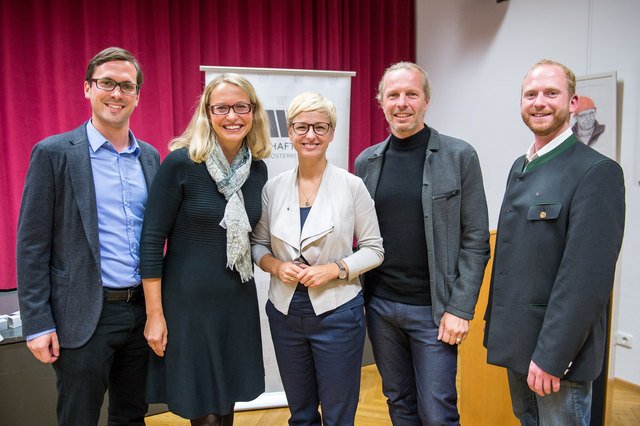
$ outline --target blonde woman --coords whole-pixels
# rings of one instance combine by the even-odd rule
[[[357,276],[381,264],[383,257],[383,248],[373,201],[361,179],[327,162],[326,151],[334,136],[336,113],[333,103],[318,93],[305,92],[295,97],[287,111],[288,134],[298,154],[298,167],[268,181],[262,193],[262,216],[252,238],[254,260],[262,269],[271,274],[267,312],[278,364],[291,415],[288,424],[321,425],[353,425],[359,396],[360,370],[365,333],[362,290]],[[354,237],[360,249],[354,253],[352,248]],[[317,409],[320,403],[322,407],[322,417]]]
[[[141,273],[145,293],[147,317],[145,336],[154,353],[151,358],[147,394],[150,402],[165,402],[172,412],[189,419],[193,425],[229,425],[233,423],[233,409],[236,401],[252,400],[264,391],[264,373],[257,299],[251,258],[249,234],[259,220],[261,209],[260,193],[267,178],[267,168],[262,159],[270,154],[269,126],[266,115],[252,85],[238,74],[222,74],[206,86],[190,124],[183,134],[171,142],[171,152],[163,162],[150,191],[141,238]]]

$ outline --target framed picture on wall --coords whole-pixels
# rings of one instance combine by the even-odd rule
[[[597,74],[577,77],[576,93],[579,97],[578,108],[571,118],[572,129],[578,140],[614,160],[619,161],[616,130],[617,126],[616,73],[615,72]]]

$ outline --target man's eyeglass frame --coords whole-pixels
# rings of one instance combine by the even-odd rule
[[[134,95],[139,93],[140,86],[137,84],[129,81],[117,82],[113,80],[108,78],[104,78],[98,79],[93,78],[91,80],[99,90],[111,92],[118,86],[123,94]],[[102,87],[100,87],[99,82],[108,82],[114,84],[113,88],[109,89]],[[124,89],[122,85],[132,85],[135,91],[129,91]]]

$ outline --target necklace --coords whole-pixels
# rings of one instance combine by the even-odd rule
[[[320,185],[322,181],[322,175],[325,168],[320,174],[320,178],[319,178],[314,190],[308,197],[301,185],[302,179],[300,175],[300,170],[298,170],[297,178],[298,184],[299,189],[305,199],[305,204],[304,202],[305,207],[309,207],[311,203],[310,204],[310,199],[314,197],[318,191]],[[313,177],[307,181],[313,184],[313,181],[317,179],[317,177]],[[326,167],[326,159],[325,161],[324,167]]]
[[[318,184],[313,192],[310,196],[307,196],[303,189],[302,190],[302,186],[299,186],[300,190],[305,198],[305,207],[308,207],[310,204],[309,200],[316,194],[319,188],[319,184]]]

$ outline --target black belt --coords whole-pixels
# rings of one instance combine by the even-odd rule
[[[106,292],[106,301],[124,301],[130,303],[142,298],[144,294],[143,292],[142,285],[138,285],[133,287],[119,289],[111,288],[105,288]]]

